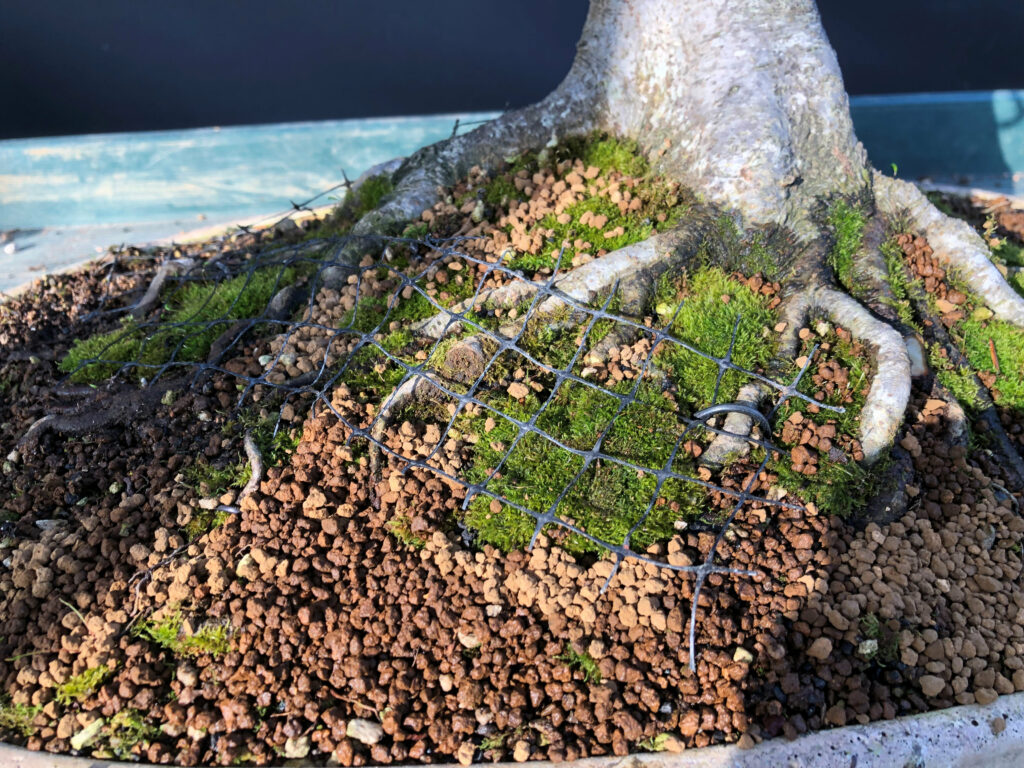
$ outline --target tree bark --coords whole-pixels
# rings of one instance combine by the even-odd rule
[[[741,214],[746,224],[780,223],[807,240],[818,233],[809,215],[818,200],[837,194],[852,195],[862,192],[869,183],[866,154],[854,133],[839,66],[811,0],[592,0],[570,79],[572,88],[591,92],[597,100],[598,127],[616,135],[634,137],[654,160],[656,169],[705,194],[708,201]]]

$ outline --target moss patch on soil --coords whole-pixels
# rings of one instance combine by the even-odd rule
[[[884,472],[884,466],[867,469],[860,464],[859,445],[856,441],[860,416],[874,371],[865,347],[851,340],[850,333],[821,322],[816,332],[807,327],[803,335],[800,363],[813,354],[809,367],[798,387],[799,391],[824,404],[845,408],[842,413],[824,410],[807,401],[792,398],[779,410],[776,419],[783,447],[790,448],[790,455],[772,465],[781,486],[805,501],[812,502],[820,509],[845,519],[864,507],[875,491],[875,480]]]
[[[55,698],[57,702],[65,706],[80,701],[93,694],[98,687],[111,675],[111,669],[105,667],[91,667],[65,681],[55,689]]]
[[[668,343],[654,353],[654,363],[668,378],[661,386],[645,379],[638,387],[635,401],[623,407],[614,395],[577,383],[563,384],[535,423],[553,439],[530,433],[517,442],[519,429],[514,422],[488,412],[462,417],[457,424],[460,434],[471,436],[474,446],[467,474],[471,482],[483,483],[501,465],[487,487],[511,504],[480,495],[471,502],[464,522],[479,535],[480,541],[507,551],[527,545],[534,533],[534,518],[514,505],[542,514],[550,510],[603,542],[621,543],[629,533],[632,546],[641,551],[672,536],[676,521],[698,516],[710,506],[703,490],[691,483],[670,477],[658,491],[656,477],[635,467],[663,468],[684,431],[684,418],[712,402],[719,368],[702,356]],[[771,355],[772,340],[765,336],[774,319],[767,300],[718,268],[705,268],[661,283],[657,311],[670,326],[674,336],[698,349],[725,353],[737,328],[733,361],[751,370],[763,366]],[[549,397],[542,377],[526,375],[519,391],[514,382],[491,392],[487,400],[496,410],[526,422]],[[626,463],[604,460],[583,469],[584,459],[556,443],[581,451],[590,451],[601,437],[601,451]],[[573,533],[560,544],[572,553],[600,552],[603,548]],[[696,463],[692,455],[680,449],[670,467],[681,475],[696,476]],[[719,401],[727,401],[739,391],[740,375],[729,371],[719,386]],[[624,380],[604,385],[613,393],[630,394],[635,383]],[[553,348],[528,337],[523,347],[547,358],[542,347]]]
[[[669,183],[654,174],[635,144],[596,134],[583,139],[569,141],[551,150],[526,155],[509,164],[505,170],[491,178],[482,189],[481,199],[495,209],[494,219],[513,239],[516,251],[507,266],[530,273],[553,268],[561,254],[563,267],[645,240],[658,229],[672,227],[689,210],[690,202],[678,185]],[[555,174],[556,180],[552,188],[552,201],[567,191],[586,194],[582,198],[536,219],[526,214],[525,206],[546,172]]]
[[[175,656],[192,656],[207,654],[216,656],[229,652],[231,648],[229,626],[222,624],[202,624],[190,633],[186,631],[185,622],[179,607],[176,611],[166,613],[162,618],[148,618],[138,622],[132,630],[133,635],[147,640],[167,650]]]
[[[162,313],[155,324],[142,324],[126,316],[120,329],[77,340],[60,363],[60,370],[69,374],[72,381],[83,383],[99,383],[127,368],[135,378],[145,377],[152,370],[170,361],[193,362],[205,360],[213,342],[237,320],[257,317],[277,291],[295,280],[298,272],[294,267],[259,269],[227,280],[186,282],[167,292]]]

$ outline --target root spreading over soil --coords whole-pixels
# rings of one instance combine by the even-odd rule
[[[30,423],[86,403],[57,367],[71,349],[87,367],[82,341],[115,331],[111,310],[138,302],[160,264],[177,258],[241,260],[277,236],[267,233],[193,247],[186,253],[127,254],[110,267],[52,279],[0,309],[0,437],[5,457],[0,478],[0,736],[35,749],[179,764],[266,764],[306,757],[341,764],[552,759],[741,742],[974,702],[1024,690],[1024,595],[1019,490],[975,421],[981,392],[1014,442],[1024,444],[1021,341],[935,263],[924,240],[901,234],[886,254],[907,291],[896,310],[917,324],[932,350],[933,375],[915,379],[907,425],[889,464],[865,470],[856,421],[874,374],[870,357],[848,330],[817,317],[797,331],[798,367],[810,363],[801,390],[820,404],[846,407],[842,415],[794,399],[771,416],[783,451],[759,473],[757,456],[736,456],[720,471],[700,465],[708,435],[685,442],[680,458],[695,473],[766,498],[800,501],[799,510],[747,504],[719,548],[720,560],[760,574],[750,580],[710,574],[697,602],[697,672],[691,673],[687,633],[694,580],[628,559],[600,595],[613,563],[563,532],[549,528],[529,552],[513,510],[480,496],[462,510],[464,486],[385,460],[376,474],[366,451],[334,414],[366,427],[403,374],[378,351],[328,343],[339,324],[371,331],[387,313],[398,270],[437,265],[420,287],[445,307],[465,301],[480,284],[471,262],[393,248],[390,272],[369,258],[342,287],[322,287],[298,314],[308,323],[293,334],[244,336],[199,382],[175,382],[151,409],[71,437],[43,431],[33,446],[15,448]],[[465,252],[485,260],[511,249],[520,269],[542,275],[561,257],[579,264],[647,236],[692,205],[683,192],[653,179],[614,143],[596,144],[543,168],[513,165],[493,178],[471,173],[407,235],[472,235]],[[729,258],[657,279],[632,315],[643,321],[674,318],[677,332],[696,343],[716,345],[736,332],[744,366],[767,371],[773,341],[788,330],[778,316],[779,289],[755,238],[736,242]],[[441,398],[427,399],[397,412],[382,440],[404,456],[428,456],[456,477],[489,472],[511,437],[502,421],[468,408],[443,444],[440,432],[455,410]],[[661,387],[610,441],[637,461],[672,444],[680,431],[667,415],[697,411],[719,384],[731,398],[742,383],[663,354]],[[703,561],[731,497],[666,487],[637,547],[676,566]],[[619,469],[596,469],[569,503],[578,519],[620,527],[651,488]],[[469,363],[454,365],[413,333],[414,324],[434,315],[429,303],[412,290],[391,308],[381,345],[410,362],[429,362],[455,382]],[[497,480],[507,498],[540,504],[566,478],[526,443]],[[511,359],[488,379],[488,401],[512,413],[534,409],[551,386],[540,371]],[[635,382],[650,346],[643,336],[618,338],[579,369],[608,388]],[[329,409],[258,386],[242,411],[236,410],[239,376],[264,377],[275,384],[335,374]],[[571,393],[553,406],[552,425],[583,445],[602,429],[601,404]],[[908,505],[897,519],[858,508],[895,464],[906,468]],[[564,365],[580,345],[579,329],[529,328],[529,342]],[[517,321],[516,303],[479,314],[496,328]],[[1000,213],[1008,257],[1024,226]],[[926,322],[941,324],[954,347],[935,343]],[[203,360],[221,328],[215,325],[193,357]],[[930,320],[914,313],[914,289],[931,310]],[[254,480],[246,434],[262,457]],[[293,243],[340,224],[287,234]],[[82,382],[112,372],[78,366]],[[953,365],[957,349],[974,371]]]

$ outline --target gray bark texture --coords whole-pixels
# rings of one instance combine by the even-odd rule
[[[744,227],[771,225],[790,233],[794,250],[784,291],[789,323],[797,327],[811,310],[826,314],[865,343],[875,355],[876,373],[863,412],[860,434],[868,464],[887,453],[902,424],[912,377],[919,370],[920,344],[885,307],[891,295],[879,249],[888,223],[899,217],[928,238],[941,262],[960,271],[997,315],[1024,328],[1024,303],[990,263],[984,242],[964,223],[951,221],[933,207],[915,187],[874,173],[854,132],[841,73],[813,0],[592,0],[573,64],[563,82],[542,102],[509,113],[469,133],[422,149],[393,171],[394,193],[355,226],[354,235],[390,233],[434,204],[472,165],[493,172],[509,157],[598,130],[636,141],[658,172],[691,188],[710,209],[725,212]],[[559,287],[575,298],[591,298],[615,285],[634,285],[640,301],[649,277],[686,263],[707,227],[693,221],[595,260],[564,276]],[[820,223],[823,205],[838,197],[855,198],[872,214],[855,270],[871,293],[864,305],[839,290],[825,262],[830,242]],[[496,303],[521,301],[530,286],[516,282],[485,297]],[[419,332],[437,339],[446,330],[447,316],[423,321]],[[756,386],[742,391],[747,406],[765,396]],[[777,355],[792,358],[795,345],[782,340]],[[739,416],[730,425],[748,431],[750,419]],[[556,311],[558,299],[548,299],[538,310]],[[725,442],[709,451],[712,457],[730,452]],[[593,349],[589,354],[599,359],[607,350]],[[398,402],[417,393],[399,392]]]

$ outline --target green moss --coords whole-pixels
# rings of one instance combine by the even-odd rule
[[[423,222],[411,224],[406,227],[402,234],[403,237],[415,240],[419,240],[427,236],[430,232],[428,223]]]
[[[223,624],[203,624],[191,635],[184,634],[183,629],[184,622],[180,609],[158,620],[150,618],[137,623],[132,629],[132,633],[168,650],[174,655],[183,656],[192,656],[204,654],[221,655],[231,650],[229,627]]]
[[[482,483],[501,462],[501,472],[487,486],[511,505],[481,495],[473,499],[463,521],[478,534],[481,541],[508,551],[528,544],[534,531],[534,517],[512,507],[511,503],[542,514],[554,505],[567,485],[577,482],[556,508],[557,514],[599,539],[619,543],[636,524],[630,544],[639,551],[673,535],[675,521],[700,514],[709,504],[701,488],[672,479],[661,487],[656,504],[641,525],[640,521],[654,496],[657,484],[654,476],[607,460],[590,465],[576,480],[584,464],[582,459],[538,434],[527,434],[505,458],[519,431],[512,421],[495,416],[492,431],[485,431],[486,414],[460,417],[456,430],[476,441],[467,479]],[[619,412],[619,400],[608,393],[576,383],[565,383],[537,420],[537,427],[576,451],[590,450],[603,434],[602,452],[641,467],[664,467],[683,428],[683,416],[711,403],[718,366],[695,354],[667,346],[656,355],[656,364],[670,376],[672,398],[647,381],[639,388],[636,400]],[[733,360],[752,369],[764,365],[773,347],[765,332],[775,321],[765,299],[716,268],[705,268],[677,282],[665,281],[658,285],[659,311],[670,318],[682,302],[671,331],[698,348],[724,352],[729,346],[736,318],[741,317]],[[580,329],[561,330],[556,322],[546,327],[528,327],[523,346],[549,364],[566,366],[579,345]],[[513,401],[501,387],[483,397],[500,412],[526,421],[548,395],[531,392],[521,402]],[[563,547],[572,553],[599,552],[601,548],[582,537],[554,532]],[[733,373],[722,382],[720,401],[735,395],[740,381]],[[547,392],[554,378],[528,369],[527,375]],[[691,475],[696,471],[689,458],[676,457],[674,471]],[[531,367],[518,357],[495,365],[501,371]],[[613,391],[626,394],[634,384],[627,380],[614,385]]]
[[[948,358],[943,355],[941,346],[936,343],[928,346],[929,364],[942,385],[946,387],[956,398],[959,403],[970,410],[975,410],[981,407],[974,375],[971,370],[955,366]]]
[[[133,751],[138,744],[147,745],[161,735],[160,729],[156,726],[148,723],[140,710],[125,708],[116,713],[105,725],[102,733],[103,743],[106,749],[102,746],[96,751],[102,753],[107,751],[118,760],[130,760],[133,756]]]
[[[108,379],[123,368],[130,367],[134,376],[145,377],[151,369],[169,361],[192,362],[204,360],[213,342],[237,320],[259,316],[278,289],[296,280],[298,272],[294,267],[257,269],[248,274],[220,282],[187,282],[172,292],[166,299],[165,309],[157,323],[141,324],[130,318],[125,319],[120,329],[76,341],[58,367],[74,381],[82,383],[96,383]]]
[[[598,135],[592,137],[586,142],[581,157],[585,166],[597,166],[604,174],[615,170],[627,176],[642,177],[648,174],[649,164],[642,154],[636,142]]]
[[[732,359],[737,365],[752,370],[766,364],[772,353],[772,339],[766,338],[765,331],[774,325],[774,317],[765,298],[732,278],[719,268],[709,267],[697,271],[683,284],[673,284],[672,279],[664,276],[658,290],[659,302],[655,309],[664,322],[674,317],[670,330],[674,336],[700,350],[722,355],[728,350],[737,318],[739,322]],[[657,357],[657,363],[673,377],[687,403],[695,410],[711,404],[718,370],[716,364],[676,345],[665,345]],[[722,378],[718,402],[729,402],[737,393],[741,382],[739,374],[730,371]]]
[[[411,531],[411,519],[406,515],[399,515],[387,522],[387,527],[394,537],[405,546],[412,549],[422,549],[426,546],[427,540]]]
[[[920,330],[910,300],[911,292],[913,287],[905,265],[903,251],[895,239],[891,238],[881,245],[881,250],[886,266],[888,282],[893,294],[894,299],[891,304],[901,322],[910,327]]]
[[[648,752],[659,752],[665,750],[670,740],[674,738],[672,734],[667,733],[661,733],[653,737],[650,737],[637,742],[637,746],[640,750]]]
[[[0,704],[0,733],[12,733],[24,738],[30,737],[36,733],[37,729],[33,722],[42,710],[42,706],[30,706],[22,704],[14,704],[5,699]]]
[[[663,465],[682,429],[671,403],[649,389],[612,424],[618,401],[609,395],[581,385],[569,384],[563,386],[537,424],[565,444],[580,450],[592,448],[601,433],[607,431],[603,451],[636,464]],[[599,539],[620,543],[633,525],[638,523],[655,494],[656,478],[607,460],[590,465],[558,507],[556,513]],[[511,502],[539,513],[546,512],[580,471],[584,460],[537,434],[528,434],[514,447],[501,469],[501,476],[491,480],[487,487]],[[481,541],[507,551],[527,545],[534,531],[534,519],[528,514],[484,496],[474,497],[464,522],[477,533]],[[704,497],[696,486],[671,479],[663,485],[658,502],[632,536],[632,546],[641,552],[654,542],[671,537],[675,520],[698,513]],[[485,432],[484,417],[463,417],[457,423],[458,430],[477,439],[467,478],[482,483],[503,458],[519,432],[512,422],[496,416],[493,430]],[[523,405],[510,399],[494,401],[499,411],[524,420],[539,407],[539,400],[531,394]],[[602,551],[600,547],[573,533],[560,542],[565,549],[574,553]],[[683,473],[694,469],[681,459],[674,467]],[[617,387],[625,393],[628,382]]]
[[[513,173],[502,173],[489,180],[484,190],[484,201],[493,206],[507,207],[511,202],[523,198],[522,193],[517,190],[512,179]]]
[[[973,368],[977,371],[995,374],[993,388],[998,391],[993,398],[999,404],[1014,408],[1024,408],[1024,332],[1006,322],[997,320],[980,321],[969,316],[956,326],[955,331],[961,342],[964,353]],[[997,374],[990,348],[990,341],[994,346],[999,366]]]
[[[771,468],[778,476],[778,484],[806,502],[813,502],[823,511],[845,518],[860,510],[875,495],[878,479],[884,475],[887,464],[885,459],[868,470],[853,460],[835,461],[824,451],[818,450],[819,460],[816,474],[806,475],[793,471],[788,454],[772,464]],[[819,424],[835,422],[838,435],[856,438],[859,433],[859,419],[866,397],[867,384],[873,374],[870,361],[850,342],[840,339],[833,331],[819,341],[829,344],[829,351],[820,359],[833,359],[849,371],[849,402],[840,391],[821,399],[822,403],[844,407],[843,414],[818,409],[816,414],[804,400],[792,399],[778,412],[776,422],[778,429],[796,411],[801,412],[806,419]],[[814,363],[797,388],[804,394],[813,395],[816,388],[811,378]],[[802,353],[810,354],[811,342],[805,342]],[[796,374],[795,365],[790,375]]]
[[[587,652],[578,652],[572,647],[571,643],[566,643],[563,653],[556,657],[556,659],[563,662],[571,669],[581,671],[586,681],[592,684],[600,684],[602,681],[602,676],[597,663]]]
[[[852,275],[854,257],[862,242],[865,223],[865,218],[861,211],[844,200],[839,200],[830,207],[828,215],[828,223],[833,232],[834,243],[829,255],[829,261],[839,281],[847,290],[856,293],[858,286]]]
[[[55,689],[55,698],[62,706],[68,706],[73,703],[82,701],[95,692],[111,673],[110,669],[106,667],[91,667],[81,673],[70,678]]]
[[[772,470],[778,474],[778,484],[805,502],[812,502],[822,511],[845,519],[862,510],[877,490],[877,479],[885,472],[889,461],[884,459],[869,470],[851,460],[844,463],[824,459],[819,463],[817,474],[808,476],[793,471],[788,457],[773,465]]]
[[[393,191],[393,185],[390,176],[385,174],[381,174],[367,178],[359,188],[357,195],[358,202],[357,219],[366,213],[379,207],[382,200]]]
[[[193,541],[226,523],[230,519],[231,514],[223,511],[199,509],[194,509],[190,521],[184,526],[183,531],[189,541]]]
[[[1014,267],[1020,267],[1024,266],[1024,248],[1017,244],[1006,239],[1002,239],[992,248],[992,252],[995,259],[1007,266]]]

